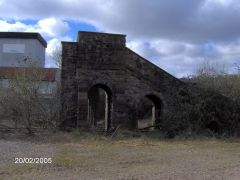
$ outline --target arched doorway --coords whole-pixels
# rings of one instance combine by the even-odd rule
[[[101,84],[97,84],[90,88],[90,89],[88,92],[88,121],[90,125],[104,130],[106,131],[110,129],[111,125],[112,111],[113,106],[112,105],[112,92],[108,86]]]
[[[162,105],[161,100],[155,95],[147,95],[141,99],[138,105],[137,109],[138,129],[143,129],[147,128],[151,130],[155,129],[160,127],[161,115]]]

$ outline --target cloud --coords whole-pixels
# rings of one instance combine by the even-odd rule
[[[159,56],[160,55],[162,55],[158,52],[157,52],[156,48],[152,47],[151,48],[149,42],[139,41],[130,41],[126,43],[126,46],[134,51],[138,53],[142,56],[147,59],[153,59]]]
[[[53,18],[46,18],[48,19],[43,19],[38,21],[37,24],[33,24],[27,25],[18,21],[14,22],[15,23],[10,23],[5,20],[0,20],[0,31],[14,31],[19,32],[38,32],[42,34],[46,39],[50,37],[60,37],[66,32],[70,29],[69,25],[65,22],[64,21]]]
[[[1,0],[0,10],[2,18],[15,19],[20,21],[10,26],[11,28],[21,31],[25,29],[29,31],[36,30],[51,39],[60,39],[70,28],[66,21],[72,20],[82,22],[86,22],[105,32],[127,34],[127,46],[131,48],[139,54],[157,64],[162,68],[177,76],[194,72],[204,61],[215,61],[224,64],[230,68],[234,62],[239,61],[240,55],[239,53],[240,25],[239,21],[240,17],[240,0],[183,0],[185,1],[173,0],[169,1],[163,0],[123,0],[119,1],[107,0],[35,0],[33,4],[31,0],[24,0],[20,1],[14,0]],[[37,24],[33,26],[29,26],[21,23],[20,19],[33,19],[38,20]],[[9,29],[8,24],[0,23],[0,30],[4,29]]]
[[[63,37],[59,39],[55,38],[52,39],[48,41],[48,46],[46,50],[47,53],[50,54],[57,48],[57,49],[61,49],[61,41],[74,41],[70,38],[72,37],[66,37],[68,36],[64,37]]]
[[[54,60],[60,53],[61,55],[61,41],[73,41],[71,37],[66,36],[64,37],[58,38],[54,38],[48,41],[48,45],[46,51],[45,62],[45,66],[48,67],[56,67],[58,65],[56,61],[57,60]],[[55,55],[55,58],[54,57]]]
[[[217,68],[225,68],[226,72],[233,73],[234,71],[234,64],[240,60],[240,40],[238,40],[226,43],[215,43],[195,44],[183,42],[166,40],[162,39],[157,39],[159,40],[154,40],[147,43],[143,41],[132,41],[127,43],[127,46],[142,56],[147,59],[151,59],[153,63],[157,65],[163,69],[178,77],[186,76],[194,74],[198,71],[196,70],[200,68],[206,63],[209,63],[217,66]]]
[[[119,1],[107,0],[53,0],[49,1],[45,0],[36,0],[33,4],[31,0],[15,1],[17,0],[4,0],[0,6],[1,16],[6,18],[23,19],[45,19],[51,17],[56,18],[54,19],[76,20],[89,22],[102,30],[109,32],[126,33],[130,38],[147,39],[167,39],[177,41],[183,41],[196,43],[201,42],[228,40],[232,40],[239,36],[240,25],[239,21],[240,17],[240,13],[239,9],[240,5],[240,1],[236,0],[204,0],[186,0],[182,1],[176,0],[167,1],[163,0],[151,0],[147,1],[143,0],[123,0]]]
[[[61,45],[61,41],[73,41],[71,37],[63,35],[70,29],[69,25],[65,22],[54,18],[48,18],[46,19],[39,20],[36,24],[30,24],[28,25],[18,21],[16,22],[10,23],[5,20],[0,20],[0,31],[21,32],[38,32],[43,36],[45,40],[47,40],[48,45],[46,51],[46,61],[45,66],[50,67],[56,66],[55,65],[52,58],[51,57],[52,52]]]
[[[20,22],[18,22],[11,24],[3,20],[0,20],[0,31],[18,31],[16,32],[21,31],[28,31],[30,26],[28,26]]]
[[[44,19],[39,21],[37,25],[39,28],[40,33],[46,34],[47,36],[54,37],[56,36],[59,37],[70,29],[70,28],[67,23],[60,20],[58,20],[54,18],[47,18],[49,19]]]

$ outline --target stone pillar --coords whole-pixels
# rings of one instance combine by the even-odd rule
[[[62,61],[61,82],[61,112],[61,119],[60,128],[65,129],[71,129],[76,127],[77,125],[77,107],[78,103],[77,99],[78,99],[76,79],[75,80],[76,72],[75,63],[77,58],[76,58],[75,54],[77,53],[77,45],[72,43],[62,43]]]
[[[88,120],[92,119],[93,115],[92,108],[87,107],[90,105],[91,106],[89,101],[88,98],[88,93],[85,91],[79,91],[78,94],[78,115],[77,126],[80,127],[89,127],[92,122],[88,122]]]

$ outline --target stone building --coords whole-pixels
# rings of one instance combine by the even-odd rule
[[[125,35],[89,32],[78,31],[78,35],[77,42],[62,42],[62,70],[61,74],[62,96],[62,127],[69,128],[92,126],[98,126],[99,116],[103,122],[104,129],[108,130],[119,125],[126,128],[133,129],[138,128],[138,113],[145,110],[140,108],[144,98],[150,100],[152,104],[151,120],[153,124],[160,124],[162,120],[168,116],[168,113],[173,112],[176,107],[176,94],[185,84],[179,80],[126,47],[125,42],[126,42]],[[97,103],[101,93],[105,95],[104,105],[99,109]]]

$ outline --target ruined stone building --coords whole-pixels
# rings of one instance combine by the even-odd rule
[[[102,126],[107,130],[111,128],[120,125],[127,128],[132,129],[138,128],[138,115],[146,110],[142,106],[144,103],[143,99],[147,99],[152,102],[151,119],[152,124],[157,124],[167,117],[169,112],[173,112],[176,107],[175,95],[184,83],[179,80],[126,47],[126,42],[125,35],[89,32],[78,31],[78,35],[77,42],[62,42],[62,70],[61,74],[62,96],[62,126],[72,128],[77,127],[98,126],[98,121],[102,121]],[[103,100],[105,104],[98,105],[99,98]]]

